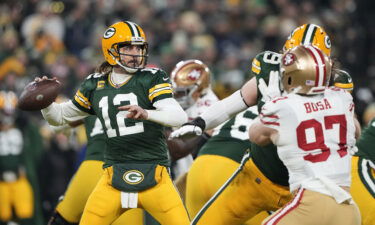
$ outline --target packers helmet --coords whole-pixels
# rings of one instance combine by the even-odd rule
[[[14,113],[16,109],[18,101],[17,95],[14,92],[10,91],[0,91],[0,124],[5,125],[9,125],[13,124],[14,120]]]
[[[298,27],[292,31],[284,45],[283,50],[284,52],[290,49],[299,45],[312,45],[318,48],[322,51],[328,56],[330,56],[331,50],[331,42],[329,37],[322,27],[319,26],[314,24],[305,24],[299,27]]]
[[[175,99],[179,102],[181,106],[185,109],[191,106],[196,101],[192,98],[193,93],[198,92],[200,96],[205,95],[210,85],[210,71],[207,65],[206,65],[200,60],[193,59],[191,60],[181,61],[177,63],[171,74],[172,86],[174,90],[174,95]]]
[[[331,61],[329,57],[324,54],[316,47],[310,45],[306,46],[300,45],[284,53],[282,56],[280,67],[281,75],[281,80],[284,90],[288,93],[292,92],[300,94],[313,95],[323,93],[325,89],[329,84],[331,73]]]
[[[118,22],[109,26],[103,35],[102,40],[102,49],[105,60],[111,65],[118,65],[125,69],[128,73],[134,73],[140,69],[144,68],[147,64],[148,50],[148,45],[145,34],[142,28],[138,25],[132,22],[128,21]],[[134,66],[128,65],[121,60],[121,55],[129,55],[120,53],[120,48],[126,45],[138,45],[142,46],[141,55],[130,55],[138,60],[138,66]]]
[[[351,75],[347,72],[343,70],[339,69],[334,69],[332,70],[333,84],[334,86],[348,91],[351,93],[354,87],[353,81]]]

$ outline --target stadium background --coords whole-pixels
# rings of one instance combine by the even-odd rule
[[[371,108],[375,113],[375,107],[370,104],[374,102],[375,86],[375,17],[374,2],[369,0],[317,0],[313,1],[273,0],[180,0],[81,0],[45,1],[33,0],[25,1],[19,0],[7,1],[1,0],[0,5],[0,90],[12,90],[19,94],[24,86],[36,76],[44,75],[55,76],[64,84],[63,94],[69,98],[73,95],[79,83],[103,61],[100,45],[101,36],[106,27],[116,21],[129,20],[138,23],[145,31],[149,45],[149,64],[160,67],[169,73],[177,62],[184,59],[197,58],[206,63],[213,71],[213,88],[221,99],[240,87],[248,78],[252,58],[259,52],[265,50],[280,51],[284,42],[291,31],[296,27],[305,23],[315,23],[322,26],[331,37],[333,57],[339,61],[342,67],[352,75],[355,86],[354,92],[356,111],[361,121],[366,108]],[[26,146],[25,157],[28,174],[34,188],[36,212],[32,224],[44,224],[59,197],[63,192],[81,157],[84,142],[80,130],[69,139],[63,135],[54,135],[49,131],[39,112],[31,113],[18,112],[17,123],[24,133]]]

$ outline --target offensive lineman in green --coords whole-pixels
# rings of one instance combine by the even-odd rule
[[[250,154],[245,155],[239,168],[201,210],[196,216],[191,224],[209,224],[224,225],[229,224],[234,225],[243,223],[248,219],[265,210],[270,211],[274,211],[286,204],[291,198],[288,185],[288,173],[286,168],[278,157],[276,151],[264,148],[275,148],[274,144],[264,147],[262,147],[252,144]],[[230,96],[220,101],[209,108],[201,116],[172,133],[170,137],[173,138],[194,134],[200,135],[204,129],[211,129],[240,112],[251,106],[258,105],[258,110],[264,103],[264,101],[280,95],[278,75],[280,60],[280,54],[274,52],[266,51],[257,55],[253,61],[252,66],[252,72],[254,77],[244,84],[242,88]],[[330,55],[331,44],[328,36],[322,28],[313,24],[304,24],[293,31],[284,46],[284,50],[290,49],[301,44],[311,44],[323,51],[325,54]],[[266,83],[269,83],[268,89]]]
[[[100,73],[96,73],[87,77],[76,94],[73,100],[60,104],[54,103],[42,110],[43,117],[52,125],[58,126],[95,114],[101,122],[107,136],[107,145],[104,155],[104,173],[87,201],[80,223],[84,225],[100,225],[109,224],[125,211],[132,208],[143,208],[162,224],[172,225],[179,224],[184,225],[189,223],[188,215],[168,173],[169,162],[167,152],[166,142],[163,131],[165,126],[179,126],[187,121],[187,115],[180,106],[173,98],[171,84],[168,76],[162,70],[145,68],[148,48],[145,35],[140,26],[132,22],[126,21],[116,23],[110,26],[105,32],[102,39],[102,49],[106,61],[99,68]],[[35,81],[41,81],[38,77]]]

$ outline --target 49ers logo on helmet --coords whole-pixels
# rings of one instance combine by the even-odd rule
[[[284,66],[288,66],[294,63],[296,59],[296,56],[292,53],[289,53],[285,54],[282,60],[282,62]]]
[[[195,69],[191,71],[188,75],[188,79],[194,81],[199,79],[201,75],[201,70],[199,70]]]

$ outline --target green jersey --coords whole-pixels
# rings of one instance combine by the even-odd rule
[[[358,151],[355,155],[371,160],[372,163],[375,164],[375,151],[374,147],[375,139],[375,120],[374,118],[364,130],[363,130],[359,140],[357,142]]]
[[[164,127],[157,123],[146,120],[138,120],[126,118],[128,112],[118,110],[118,107],[126,105],[138,105],[144,109],[152,110],[156,108],[152,104],[159,100],[172,97],[172,90],[170,80],[164,71],[152,68],[147,68],[139,71],[132,75],[130,79],[120,85],[115,85],[111,80],[111,74],[105,75],[96,73],[91,75],[82,83],[72,102],[80,109],[86,112],[97,116],[103,127],[107,137],[107,145],[104,156],[105,167],[118,163],[132,162],[135,163],[155,163],[167,166],[169,165],[166,142],[164,134]]]
[[[252,142],[251,149],[251,156],[255,164],[264,175],[273,182],[284,186],[288,186],[288,173],[287,169],[278,156],[277,151],[277,147],[273,144],[263,147],[257,145]],[[280,64],[281,60],[281,54],[269,51],[266,51],[259,54],[253,59],[251,72],[256,78],[257,84],[259,83],[259,79],[262,77],[267,85],[269,81],[269,75],[270,71],[279,71]],[[257,101],[258,111],[260,112],[262,107],[264,103],[261,92],[257,88],[258,97]]]
[[[101,123],[99,119],[95,116],[89,116],[84,119],[84,124],[86,132],[87,142],[86,153],[84,161],[85,160],[95,160],[104,161],[104,153],[106,146],[106,140],[107,138],[105,134]]]
[[[252,107],[238,114],[234,117],[221,125],[215,129],[213,136],[206,142],[200,150],[198,155],[218,155],[226,157],[240,163],[246,150],[250,149],[251,145],[248,136],[248,130],[249,126],[252,122],[257,116],[257,111],[256,107]]]
[[[22,134],[19,129],[12,128],[8,130],[0,131],[0,180],[11,180],[16,178],[19,174],[19,170],[23,165],[22,155],[23,145],[23,139]],[[12,177],[7,177],[7,174],[12,174]]]

